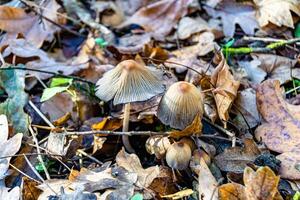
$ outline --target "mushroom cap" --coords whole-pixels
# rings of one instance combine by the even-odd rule
[[[183,170],[187,168],[189,164],[192,154],[190,147],[188,144],[181,142],[175,142],[167,149],[166,158],[167,165],[174,169]]]
[[[148,67],[141,64],[133,60],[126,60],[121,62],[113,69],[105,73],[102,78],[97,81],[96,86],[96,96],[105,101],[113,100],[114,105],[132,102],[145,101],[165,91],[165,86],[163,85],[161,80],[163,75],[163,72],[155,68]]]
[[[201,117],[203,114],[203,102],[202,95],[199,89],[197,89],[193,84],[183,81],[172,84],[162,98],[159,104],[158,111],[157,115],[161,122],[174,128],[182,130],[192,123],[195,117],[199,113]]]

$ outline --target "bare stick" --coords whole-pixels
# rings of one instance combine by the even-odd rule
[[[34,181],[40,184],[41,184],[43,183],[31,177],[19,169],[13,165],[9,163],[9,165],[21,174],[26,177],[29,178],[29,179]]]
[[[43,160],[42,156],[40,154],[40,149],[37,138],[36,139],[35,133],[31,126],[29,126],[29,130],[33,138],[34,143],[36,144],[36,149],[38,154],[37,158],[38,156],[38,159],[42,166],[46,176],[47,180],[50,180],[51,179],[48,171]]]
[[[48,125],[49,126],[52,128],[56,128],[55,127],[45,116],[34,104],[31,100],[29,100],[29,104],[37,113]]]
[[[85,156],[94,161],[100,165],[104,164],[103,163],[94,157],[89,155],[85,152],[82,150],[78,149],[77,152]]]

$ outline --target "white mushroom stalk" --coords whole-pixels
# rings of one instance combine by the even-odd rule
[[[180,81],[173,84],[164,95],[159,105],[157,115],[160,120],[165,124],[177,129],[183,129],[190,125],[194,119],[198,112],[202,118],[203,112],[203,102],[202,95],[199,89],[192,84],[184,81]]]
[[[164,92],[165,88],[161,81],[162,79],[163,72],[155,68],[148,67],[133,60],[125,60],[120,63],[113,69],[104,74],[104,75],[96,84],[96,96],[105,101],[109,101],[113,99],[113,105],[124,104],[124,110],[123,131],[127,132],[128,130],[130,114],[130,102],[136,102],[145,101],[163,92]],[[129,142],[128,136],[122,136],[123,143],[127,151],[134,152],[134,151]]]

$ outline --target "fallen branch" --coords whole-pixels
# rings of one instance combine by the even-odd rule
[[[286,40],[280,40],[269,44],[265,47],[227,47],[222,49],[225,54],[240,54],[257,53],[266,53],[281,47],[286,45],[293,44],[299,42],[300,42],[300,38],[292,38],[294,39]]]

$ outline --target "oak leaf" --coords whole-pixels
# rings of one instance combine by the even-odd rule
[[[165,36],[169,34],[180,18],[186,15],[188,6],[191,0],[161,0],[141,8],[128,19],[123,25],[123,26],[131,24],[137,24],[143,27],[146,32],[150,32],[154,38],[159,40],[163,40]]]
[[[255,200],[259,199],[270,200],[275,200],[273,199],[281,200],[283,199],[279,193],[277,188],[279,183],[280,177],[275,175],[275,173],[268,167],[260,167],[256,172],[249,167],[244,169],[244,175],[243,177],[245,186],[235,183],[228,183],[223,185],[219,187],[219,195],[221,200]]]
[[[294,24],[292,16],[291,11],[299,16],[300,16],[300,7],[299,0],[254,0],[254,2],[258,8],[256,15],[257,18],[260,26],[263,27],[269,24],[269,22],[270,22],[280,27],[282,26],[286,26],[292,28],[294,28]]]

